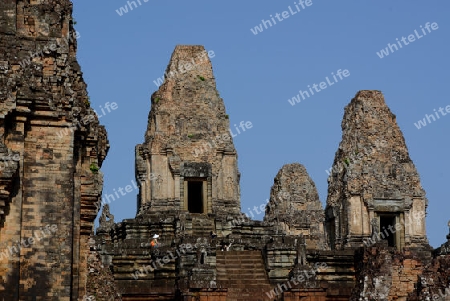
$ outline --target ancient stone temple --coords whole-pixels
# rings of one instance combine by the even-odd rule
[[[196,298],[216,300],[269,300],[275,285],[283,282],[299,273],[312,270],[307,263],[307,249],[317,249],[325,247],[325,237],[323,227],[324,214],[314,185],[302,165],[287,166],[279,173],[285,175],[273,190],[271,204],[276,208],[277,216],[288,219],[291,199],[296,208],[295,213],[312,212],[312,218],[305,216],[289,224],[290,229],[280,226],[282,222],[269,214],[265,222],[253,221],[241,213],[237,156],[229,129],[229,123],[224,104],[217,91],[210,61],[203,46],[176,46],[167,70],[165,82],[151,97],[152,106],[144,144],[136,146],[136,176],[139,183],[138,210],[136,217],[111,225],[107,210],[98,229],[95,246],[105,266],[109,266],[123,300],[192,300]],[[161,246],[155,249],[149,247],[150,238],[159,233]],[[95,282],[96,273],[90,278]],[[297,263],[297,257],[304,259]],[[278,200],[280,194],[284,199]]]
[[[263,221],[254,221],[241,212],[237,152],[233,144],[224,103],[217,91],[211,63],[203,46],[177,46],[170,60],[163,85],[151,97],[151,109],[142,145],[135,146],[136,176],[139,187],[136,217],[117,222],[107,203],[103,208],[97,230],[93,233],[93,222],[98,212],[102,187],[102,174],[99,170],[109,148],[106,133],[90,104],[82,74],[76,60],[76,34],[71,16],[72,6],[69,0],[47,1],[7,1],[0,3],[0,300],[105,301],[181,300],[186,301],[299,301],[390,300],[417,301],[450,299],[450,234],[441,246],[433,251],[427,242],[424,219],[428,202],[399,128],[380,91],[359,91],[345,109],[342,125],[342,137],[329,179],[328,199],[324,211],[316,187],[303,165],[297,163],[287,164],[276,172],[268,203],[264,205],[266,214]],[[154,235],[160,235],[157,246],[149,246]]]
[[[0,1],[0,218],[0,300],[53,300],[82,300],[86,291],[88,241],[93,232],[93,223],[98,211],[96,204],[100,199],[102,188],[102,174],[98,171],[109,147],[105,130],[99,123],[96,114],[90,107],[85,84],[76,57],[77,37],[71,16],[72,4],[69,0],[51,1],[17,1]]]
[[[229,122],[223,102],[216,88],[215,80],[207,53],[202,46],[177,46],[173,54],[166,72],[168,75],[158,91],[152,95],[152,109],[150,114],[144,143],[136,147],[136,164],[137,178],[141,185],[138,205],[139,211],[144,212],[148,209],[155,210],[175,210],[202,214],[213,213],[236,214],[240,213],[239,188],[239,172],[237,166],[237,156],[229,130]]]
[[[381,237],[387,242],[388,246],[398,248],[427,246],[427,242],[425,226],[425,214],[428,203],[421,185],[418,173],[410,157],[402,134],[396,122],[395,117],[386,105],[382,94],[378,91],[360,91],[346,108],[342,125],[343,136],[335,157],[332,171],[329,177],[329,183],[326,214],[326,222],[331,248],[341,249],[347,247],[357,247],[372,240],[374,242]]]
[[[93,295],[103,288],[100,279],[115,285],[102,291],[110,297],[119,300],[217,300],[221,301],[284,300],[426,300],[416,296],[436,296],[445,281],[430,275],[440,267],[446,268],[448,260],[445,245],[433,254],[427,242],[424,220],[427,202],[418,174],[409,156],[402,134],[379,91],[360,91],[346,108],[342,125],[343,135],[329,180],[329,191],[326,210],[322,208],[315,185],[303,165],[296,163],[284,165],[274,179],[264,221],[254,221],[240,212],[238,160],[223,102],[217,92],[211,65],[203,46],[177,46],[167,68],[165,82],[151,97],[152,104],[144,143],[136,146],[136,175],[139,186],[137,217],[116,223],[107,206],[103,211],[99,228],[91,246],[91,254],[88,295]],[[156,233],[160,236],[158,248],[150,247],[149,242]],[[421,278],[436,285],[424,290],[417,280]]]

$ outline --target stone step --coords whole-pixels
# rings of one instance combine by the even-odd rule
[[[263,267],[250,267],[250,270],[246,268],[238,268],[240,267],[232,268],[228,268],[218,267],[220,268],[216,268],[217,272],[224,272],[238,273],[242,274],[246,272],[253,274],[255,274],[260,273],[265,275],[265,269],[264,271]]]
[[[226,252],[218,251],[217,250],[217,255],[219,260],[234,261],[256,261],[261,262],[261,258],[255,257],[244,257],[232,256],[224,256],[220,253],[224,253]]]
[[[261,258],[260,257],[255,255],[249,256],[248,256],[230,255],[225,253],[229,253],[229,251],[218,251],[219,255],[221,259],[230,260],[236,259],[243,260],[261,260]]]
[[[244,287],[240,287],[228,288],[228,290],[227,290],[229,294],[236,293],[240,293],[255,294],[268,292],[272,290],[273,288],[269,286],[260,286],[250,287],[246,286]]]
[[[265,293],[270,292],[273,288],[269,282],[261,252],[259,251],[227,251],[225,252],[217,251],[216,256],[217,285],[228,288],[226,301],[263,301],[270,300]]]
[[[235,278],[234,278],[236,274],[239,274],[240,280],[243,280],[257,278],[266,278],[266,274],[261,272],[255,273],[248,273],[250,272],[244,273],[233,272],[223,271],[219,271],[221,272],[217,272],[217,275],[224,278],[233,279],[237,279]]]
[[[252,272],[248,271],[237,270],[233,271],[225,270],[221,270],[217,271],[217,274],[222,275],[232,275],[230,276],[236,275],[238,274],[241,278],[244,276],[253,276],[251,277],[258,276],[264,276],[265,278],[266,274],[265,271],[261,270],[263,271]]]
[[[251,265],[259,265],[264,266],[264,263],[258,260],[224,260],[216,259],[216,262],[223,264],[225,263],[229,264],[246,265],[246,266]]]
[[[261,287],[261,284],[255,283],[256,282],[264,283],[266,279],[265,277],[257,277],[250,279],[246,279],[232,280],[236,278],[229,278],[223,277],[225,278],[221,278],[221,280],[217,282],[220,283],[226,282],[228,285],[223,287],[230,287],[237,288],[241,287],[248,288],[252,288],[250,287],[256,288]]]
[[[219,271],[221,272],[217,272],[217,275],[223,278],[233,279],[237,279],[234,276],[238,274],[240,278],[237,278],[241,280],[245,280],[249,279],[250,280],[256,278],[266,278],[266,273],[261,272],[255,273],[248,273],[250,272],[240,273],[236,272],[232,271],[233,272],[225,271]]]
[[[225,271],[218,271],[217,273],[218,279],[226,279],[224,278],[231,279],[239,279],[243,281],[246,280],[251,280],[255,278],[262,278],[266,279],[266,273],[264,272],[258,272],[254,273],[248,272]],[[238,276],[238,278],[235,277]]]
[[[263,263],[261,261],[257,260],[222,260],[216,260],[216,262],[223,263],[231,264],[246,265],[263,265]]]
[[[240,288],[228,288],[227,291],[230,292],[264,292],[269,289],[271,289],[273,288],[269,285],[261,285],[257,286],[255,285],[254,287]]]
[[[232,250],[224,252],[225,255],[236,256],[246,257],[251,256],[256,256],[260,255],[260,251],[258,250],[243,250],[245,251],[237,250]]]
[[[271,299],[267,297],[266,292],[254,292],[246,293],[236,292],[234,293],[227,293],[227,295],[226,300],[229,301],[233,300],[240,301],[251,301],[274,300],[276,299]]]
[[[266,301],[273,300],[268,297],[266,293],[271,291],[271,287],[267,287],[265,288],[261,288],[258,290],[235,289],[229,289],[227,295],[226,300],[229,301]]]
[[[258,281],[263,284],[266,279],[263,277],[258,277],[260,278],[248,279],[244,280],[244,279],[235,280],[232,278],[224,278],[217,282],[220,283],[225,282],[230,284],[233,288],[242,286],[250,288],[251,287],[259,287],[262,285],[260,284],[255,283],[255,281]]]

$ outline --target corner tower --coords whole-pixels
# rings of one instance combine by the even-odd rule
[[[419,175],[411,159],[402,133],[396,122],[396,118],[386,104],[382,92],[365,90],[358,92],[346,108],[342,124],[342,140],[336,153],[332,170],[328,180],[329,184],[326,212],[326,222],[329,241],[333,248],[353,247],[381,242],[400,249],[404,247],[418,247],[428,245],[425,226],[425,217],[427,202],[424,190],[421,185]]]
[[[151,97],[152,104],[144,143],[136,146],[136,177],[141,186],[138,198],[138,211],[142,213],[149,211],[178,211],[202,214],[217,213],[240,214],[239,180],[240,176],[237,165],[237,155],[229,129],[229,122],[223,101],[219,95],[208,54],[202,46],[177,46],[173,53],[165,74],[165,81]]]
[[[285,234],[296,236],[301,235],[305,238],[306,248],[323,250],[328,249],[325,242],[324,227],[324,213],[314,181],[310,177],[305,167],[298,163],[284,165],[280,170],[274,179],[274,183],[271,189],[270,200],[266,207],[265,221],[279,229]]]

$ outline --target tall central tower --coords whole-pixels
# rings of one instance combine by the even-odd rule
[[[140,192],[138,196],[138,211],[142,213],[150,211],[182,211],[201,214],[216,213],[240,213],[239,175],[237,164],[237,155],[229,129],[229,122],[223,101],[219,95],[208,54],[203,46],[177,46],[166,69],[164,82],[151,98],[152,104],[144,143],[136,146],[136,176],[140,186]]]

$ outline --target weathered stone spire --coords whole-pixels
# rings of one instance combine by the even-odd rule
[[[149,208],[156,210],[180,210],[195,213],[231,212],[240,213],[239,188],[239,174],[237,166],[237,156],[229,130],[229,122],[223,102],[217,90],[210,60],[203,46],[176,46],[165,75],[165,81],[151,97],[152,105],[144,144],[136,146],[136,162],[137,178],[140,183],[140,194],[138,198],[138,209],[142,212]]]
[[[171,82],[174,83],[178,80],[185,80],[189,75],[194,77],[201,76],[210,80],[210,84],[215,85],[215,79],[213,74],[212,65],[208,54],[203,46],[181,45],[177,45],[171,57],[171,59],[167,67],[165,74],[165,82],[167,83]]]
[[[399,247],[423,244],[427,242],[425,230],[425,212],[427,205],[427,200],[416,169],[409,155],[403,135],[396,122],[396,118],[385,103],[384,98],[381,92],[364,90],[357,93],[355,97],[346,108],[342,125],[343,136],[334,160],[332,171],[328,180],[329,184],[326,214],[329,236],[332,245],[337,247],[361,245],[369,237],[373,238],[383,234],[389,244]],[[396,225],[398,230],[392,230]]]
[[[315,184],[308,174],[306,168],[302,165],[298,163],[284,165],[274,179],[274,184],[271,189],[270,201],[266,207],[266,213],[264,221],[276,224],[288,235],[298,235],[302,234],[305,238],[306,244],[308,249],[325,249],[324,222],[324,213]]]

